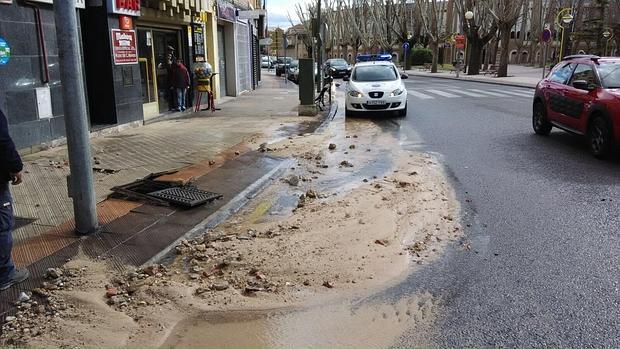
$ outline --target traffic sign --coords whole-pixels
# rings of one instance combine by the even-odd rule
[[[404,42],[402,46],[405,51],[408,51],[410,47],[410,46],[408,42]]]
[[[545,28],[542,33],[542,40],[546,43],[550,42],[552,37],[552,33],[550,29],[546,28]]]
[[[456,35],[454,38],[455,43],[455,47],[458,49],[464,49],[465,47],[466,37],[463,35]]]

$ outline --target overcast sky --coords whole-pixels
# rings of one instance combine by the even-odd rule
[[[267,0],[267,6],[268,24],[269,28],[279,27],[284,29],[290,27],[291,23],[287,14],[289,14],[294,24],[300,23],[298,17],[296,13],[296,4],[305,2],[303,0]]]

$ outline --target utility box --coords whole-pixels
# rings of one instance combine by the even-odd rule
[[[317,108],[314,102],[315,94],[314,69],[314,59],[299,59],[299,74],[298,78],[299,84],[299,95],[300,105],[298,114],[301,116],[315,116],[317,113]]]

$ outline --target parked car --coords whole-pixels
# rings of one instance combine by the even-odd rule
[[[299,84],[299,68],[298,66],[293,69],[290,69],[289,72],[289,79],[297,84]],[[316,61],[314,64],[314,76],[315,78],[318,74],[318,67]]]
[[[271,60],[269,56],[261,56],[261,68],[270,68],[271,66]]]
[[[349,76],[351,72],[351,68],[345,59],[330,59],[325,62],[324,68],[325,74],[334,78],[341,78],[345,76]]]
[[[299,66],[299,60],[292,60],[289,65],[288,68],[287,75],[287,79],[296,83],[297,83],[298,72]]]
[[[276,74],[277,76],[281,76],[286,73],[288,67],[293,59],[294,58],[288,57],[281,57],[280,59],[279,57],[275,66]]]
[[[402,79],[408,79],[407,75],[399,73],[395,65],[389,61],[359,62],[353,67],[350,78],[345,76],[342,80],[348,82],[346,87],[345,102],[345,116],[351,116],[355,113],[390,112],[397,112],[399,116],[406,116],[407,112],[407,91]]]
[[[620,58],[607,57],[603,58],[590,55],[576,55],[566,57],[554,67],[550,74],[537,85],[533,105],[533,128],[536,133],[542,135],[549,135],[553,126],[575,134],[587,136],[590,149],[593,155],[600,158],[609,155],[615,143],[620,140]]]

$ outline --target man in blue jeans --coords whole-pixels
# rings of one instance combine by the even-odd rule
[[[9,134],[7,117],[0,110],[0,291],[8,289],[13,285],[24,281],[29,277],[29,273],[27,269],[18,269],[14,266],[11,253],[13,243],[11,230],[14,224],[14,220],[11,195],[9,188],[9,182],[13,185],[19,185],[22,181],[22,175],[23,165],[21,159]]]

